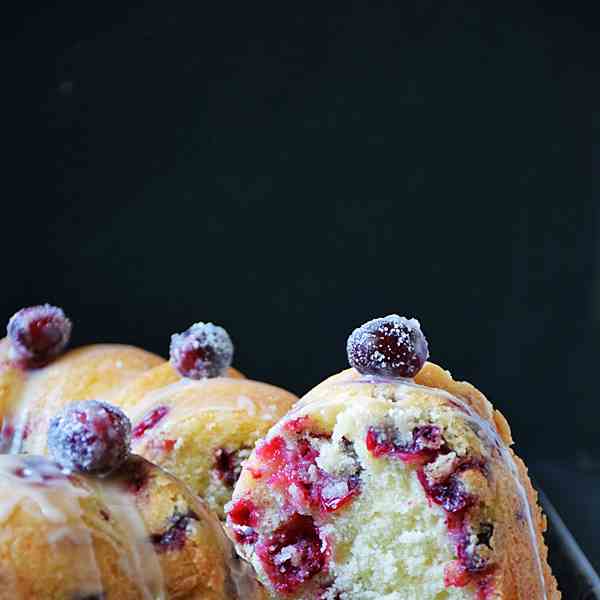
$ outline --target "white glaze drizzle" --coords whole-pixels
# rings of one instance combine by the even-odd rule
[[[60,542],[66,539],[77,545],[82,558],[72,565],[72,576],[76,579],[78,588],[82,593],[93,594],[103,591],[100,572],[96,561],[91,534],[83,520],[83,514],[79,500],[89,496],[89,491],[74,485],[57,465],[38,457],[27,457],[12,455],[1,455],[0,460],[0,525],[5,523],[18,508],[29,513],[32,519],[43,519],[49,531],[47,540],[50,552],[60,552]],[[12,582],[12,597],[19,598],[18,589],[13,575]]]
[[[124,572],[145,600],[163,600],[167,598],[160,563],[149,540],[148,533],[135,504],[134,496],[120,487],[119,483],[104,479],[83,478],[85,485],[81,487],[74,485],[63,470],[53,463],[41,457],[21,455],[0,455],[0,525],[7,522],[16,509],[28,511],[32,518],[43,519],[48,530],[47,540],[50,552],[60,552],[60,543],[66,540],[77,545],[81,554],[80,560],[74,561],[72,575],[76,580],[77,589],[86,594],[97,594],[103,591],[100,573],[96,559],[91,531],[84,521],[80,500],[94,494],[107,509],[111,519],[116,520],[123,535],[119,540],[125,546],[116,548]],[[18,598],[16,587],[12,597]]]
[[[188,390],[208,384],[209,380],[193,380],[184,378],[182,379],[146,393],[140,401],[133,407],[127,407],[127,411],[134,426],[144,419],[154,409],[164,404],[172,410],[178,421],[205,412],[220,412],[245,411],[249,416],[253,416],[260,412],[259,406],[249,397],[241,393],[237,396],[228,399],[221,397],[216,401],[211,396],[204,397],[198,396],[182,397]],[[166,414],[152,429],[155,433],[171,422],[170,414]]]
[[[144,599],[149,600],[162,600],[167,598],[160,562],[149,539],[148,532],[136,506],[133,494],[123,491],[121,484],[100,480],[89,481],[97,495],[108,508],[111,521],[115,520],[119,525],[119,529],[125,534],[121,540],[125,547],[125,551],[121,551],[119,562],[121,567],[130,579],[135,582]]]

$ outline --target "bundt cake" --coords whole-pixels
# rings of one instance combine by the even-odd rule
[[[130,453],[131,423],[122,410],[105,402],[89,400],[68,404],[49,423],[48,448],[52,459],[29,454],[0,454],[0,599],[70,600],[74,599],[131,600],[183,599],[192,600],[260,600],[264,595],[249,566],[238,559],[218,520],[197,496],[177,479],[144,459]]]
[[[510,449],[512,442],[508,424],[480,392],[467,383],[454,381],[448,372],[427,361],[428,346],[417,322],[393,315],[366,323],[349,337],[347,348],[351,369],[326,380],[306,395],[258,444],[244,465],[231,502],[226,506],[227,525],[241,555],[251,561],[272,599],[317,600],[555,600],[561,598],[547,563],[547,551],[542,535],[546,525],[523,463]]]
[[[272,425],[289,410],[296,398],[280,388],[246,379],[216,378],[197,380],[185,378],[164,386],[156,373],[171,366],[166,365],[149,371],[125,388],[115,401],[131,418],[133,425],[132,445],[133,451],[158,464],[181,479],[206,500],[211,509],[223,518],[223,507],[230,499],[241,468],[241,462],[248,457],[256,441],[264,435]]]
[[[1,455],[0,463],[0,600],[151,600],[164,599],[209,600],[242,600],[263,598],[263,594],[248,566],[236,556],[218,521],[188,489],[164,471],[141,458],[132,455],[115,471],[105,478],[74,473],[46,458],[33,455]]]
[[[64,407],[74,402],[92,399],[107,401],[122,407],[133,422],[133,450],[177,476],[208,501],[209,507],[222,517],[224,504],[229,500],[243,460],[255,443],[291,406],[297,397],[279,388],[247,379],[232,367],[233,345],[226,331],[210,323],[197,323],[184,332],[171,337],[170,361],[135,347],[112,344],[90,345],[62,353],[67,344],[72,325],[61,309],[46,305],[20,310],[9,322],[7,339],[0,341],[0,452],[47,455],[47,436],[50,420]]]

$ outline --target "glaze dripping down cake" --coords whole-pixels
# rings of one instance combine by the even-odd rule
[[[263,597],[250,568],[236,557],[217,520],[189,490],[170,475],[143,459],[132,455],[109,476],[101,478],[75,473],[46,458],[30,455],[1,455],[0,463],[0,600],[108,600],[112,599],[127,600],[257,600]]]

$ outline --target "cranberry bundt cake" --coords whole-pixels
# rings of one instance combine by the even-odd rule
[[[454,381],[446,371],[428,362],[428,346],[417,322],[393,315],[366,323],[349,337],[347,349],[352,369],[330,378],[311,391],[260,441],[244,465],[231,502],[227,506],[227,525],[241,555],[251,562],[272,598],[314,600],[556,600],[561,598],[547,563],[547,551],[542,535],[546,525],[523,462],[512,452],[510,430],[503,416],[472,385]]]
[[[156,600],[160,599],[229,600],[262,599],[264,595],[249,566],[237,558],[218,520],[188,488],[171,475],[140,457],[129,454],[131,425],[124,413],[113,406],[93,400],[69,405],[53,419],[50,426],[49,445],[54,460],[33,455],[0,455],[0,599],[5,600]]]
[[[116,401],[132,419],[133,426],[132,443],[133,451],[158,464],[181,479],[206,500],[211,509],[223,518],[223,507],[230,499],[241,468],[241,462],[248,457],[256,441],[266,434],[269,428],[288,411],[296,399],[292,394],[273,386],[244,379],[229,379],[222,377],[198,380],[186,378],[167,385],[155,385],[154,372],[150,371],[124,390]]]
[[[172,336],[170,361],[135,347],[110,344],[84,346],[64,353],[72,326],[61,309],[46,305],[21,309],[9,322],[7,339],[0,341],[0,416],[2,420],[0,439],[1,452],[47,455],[46,439],[50,420],[64,407],[76,401],[97,399],[121,406],[133,422],[133,451],[177,475],[196,492],[207,499],[210,507],[223,517],[223,505],[229,500],[243,460],[255,443],[289,409],[296,397],[280,388],[248,380],[232,367],[233,345],[226,331],[210,323],[197,323],[184,332]]]

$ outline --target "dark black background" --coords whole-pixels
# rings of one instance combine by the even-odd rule
[[[419,317],[429,338],[433,359],[479,386],[510,419],[518,448],[595,563],[600,564],[597,540],[597,499],[600,492],[598,373],[600,297],[597,231],[600,216],[590,190],[590,75],[598,53],[591,40],[596,16],[575,11],[569,3],[388,2],[250,3],[86,3],[70,1],[43,8],[32,3],[13,3],[2,8],[2,213],[3,270],[0,309],[6,320],[18,307],[44,301],[61,304],[75,321],[75,344],[106,340],[133,343],[166,355],[170,334],[200,319],[225,324],[237,344],[236,365],[251,377],[279,384],[301,393],[345,364],[345,339],[351,329],[366,319],[392,311]]]
[[[586,44],[587,16],[549,5],[416,2],[272,3],[109,4],[64,2],[53,8],[17,7],[5,14],[4,101],[3,280],[0,307],[6,319],[21,306],[46,301],[62,305],[75,321],[75,343],[120,340],[166,354],[170,335],[197,320],[213,320],[226,326],[237,344],[236,365],[250,376],[286,386],[299,394],[345,364],[345,338],[352,328],[369,318],[390,312],[418,316],[430,340],[432,359],[478,385],[510,418],[520,450],[532,457],[590,456],[598,445],[598,276],[597,213],[589,189],[589,113],[585,83],[592,54]]]

